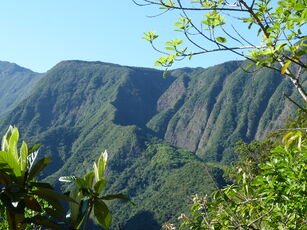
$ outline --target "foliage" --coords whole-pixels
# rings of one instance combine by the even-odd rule
[[[47,157],[41,159],[35,163],[35,160],[38,154],[37,148],[40,146],[38,145],[28,148],[27,144],[23,142],[18,152],[18,147],[19,133],[17,128],[10,126],[3,138],[2,141],[0,156],[0,186],[1,184],[0,200],[3,208],[2,213],[5,214],[7,223],[9,229],[17,230],[18,229],[25,229],[27,223],[51,227],[55,229],[61,229],[59,225],[51,219],[54,218],[60,218],[64,219],[65,212],[60,202],[62,200],[73,202],[73,200],[68,197],[54,191],[50,184],[35,181],[34,178],[38,176],[43,169],[48,165],[51,159]],[[47,201],[50,205],[44,206],[42,201]]]
[[[135,158],[134,163],[131,167],[127,167],[122,173],[114,178],[114,182],[108,190],[108,192],[119,191],[128,195],[135,203],[135,207],[131,208],[128,204],[124,204],[117,202],[110,204],[110,208],[117,211],[117,215],[114,215],[114,223],[118,223],[120,228],[129,230],[142,229],[160,230],[163,222],[172,221],[176,222],[176,216],[183,212],[187,211],[187,208],[191,201],[189,197],[201,190],[203,194],[208,193],[224,185],[225,183],[222,177],[222,170],[216,167],[209,165],[198,158],[193,152],[181,149],[165,144],[148,144],[146,151],[142,152],[138,158]]]
[[[196,195],[193,199],[194,203],[191,209],[191,218],[183,214],[180,216],[181,224],[180,229],[304,229],[307,222],[306,216],[307,208],[306,190],[307,180],[307,149],[306,140],[301,131],[287,133],[283,139],[283,144],[272,149],[269,157],[260,164],[260,172],[250,171],[248,167],[237,167],[237,183],[229,186],[219,191],[215,191],[212,195],[203,197]],[[164,229],[175,229],[174,225],[166,224]],[[256,173],[251,177],[248,173]]]
[[[158,49],[155,44],[155,40],[159,37],[156,33],[152,31],[145,33],[144,39],[150,42],[154,49],[165,55],[156,61],[156,64],[168,68],[176,61],[188,57],[212,52],[229,51],[246,58],[250,61],[249,67],[254,64],[260,67],[270,68],[287,75],[302,98],[307,102],[307,95],[302,83],[302,74],[307,68],[306,63],[303,58],[307,51],[306,46],[307,37],[305,33],[307,13],[306,0],[281,0],[277,2],[269,0],[260,0],[250,1],[240,0],[233,3],[223,0],[199,0],[186,2],[179,0],[142,0],[145,6],[150,5],[157,5],[166,12],[171,11],[178,11],[180,14],[178,21],[174,24],[175,30],[183,34],[189,45],[182,46],[184,42],[182,39],[171,39],[165,43],[166,52]],[[258,41],[253,41],[246,36],[246,31],[241,32],[238,23],[245,24],[245,29],[259,37]],[[200,12],[197,17],[194,12]],[[198,49],[195,51],[190,49]]]
[[[107,159],[107,153],[105,150],[98,159],[98,163],[94,162],[93,166],[94,170],[89,172],[82,178],[71,176],[66,176],[58,178],[62,182],[74,182],[75,186],[70,193],[70,197],[74,200],[78,201],[78,203],[70,203],[70,223],[73,229],[79,229],[82,225],[86,226],[89,218],[93,211],[97,223],[106,229],[109,229],[112,220],[112,216],[104,200],[108,200],[121,199],[126,201],[130,201],[127,197],[122,194],[102,195],[102,192],[106,186],[107,182],[104,177],[106,167]]]

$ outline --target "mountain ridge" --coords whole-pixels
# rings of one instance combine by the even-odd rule
[[[26,68],[20,66],[14,63],[7,62],[3,61],[0,61],[0,83],[1,81],[0,88],[0,116],[5,113],[9,111],[26,97],[26,95],[30,93],[31,90],[42,76],[42,74],[34,72]]]
[[[236,158],[232,147],[239,138],[249,142],[256,137],[262,138],[270,130],[280,127],[294,108],[281,96],[283,91],[290,95],[295,92],[289,83],[277,73],[260,70],[254,73],[249,73],[242,70],[247,62],[233,61],[206,68],[183,68],[169,71],[166,79],[162,79],[163,71],[147,68],[131,67],[99,62],[73,61],[63,61],[45,73],[33,87],[30,93],[8,113],[0,117],[0,129],[4,132],[9,124],[15,125],[19,128],[23,138],[32,144],[39,143],[43,145],[41,154],[54,159],[41,176],[60,189],[59,177],[71,175],[81,176],[92,167],[93,163],[104,149],[108,150],[110,158],[108,165],[109,185],[106,192],[125,193],[136,203],[137,209],[121,203],[110,203],[116,223],[121,223],[125,229],[135,229],[131,223],[139,222],[145,228],[147,222],[153,221],[153,229],[160,229],[161,224],[173,218],[185,210],[189,201],[188,197],[199,191],[207,194],[225,183],[222,174],[223,165],[228,164]]]

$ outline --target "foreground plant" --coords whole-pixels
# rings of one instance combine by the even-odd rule
[[[29,148],[25,142],[22,142],[20,149],[18,150],[19,133],[17,128],[10,126],[3,138],[1,147],[0,156],[0,200],[2,211],[5,216],[4,218],[7,222],[8,229],[19,230],[26,229],[27,224],[41,226],[50,227],[54,229],[63,229],[58,223],[53,220],[58,219],[65,221],[65,210],[61,204],[61,200],[72,202],[75,202],[70,198],[53,190],[51,184],[39,182],[35,179],[50,162],[52,160],[46,156],[35,163],[35,159],[37,158],[39,145],[36,145]],[[43,205],[47,203],[50,205]]]
[[[58,179],[62,182],[74,182],[75,186],[70,193],[70,197],[78,202],[78,204],[74,203],[70,203],[70,212],[69,216],[72,229],[79,229],[84,225],[84,230],[87,225],[93,211],[95,219],[98,224],[106,229],[109,229],[112,220],[112,216],[110,212],[108,207],[105,202],[107,200],[121,199],[126,201],[130,201],[127,197],[122,194],[102,195],[102,193],[107,184],[107,182],[104,177],[108,155],[106,151],[100,155],[97,164],[94,161],[93,167],[93,171],[88,172],[83,178],[72,176],[65,176]]]
[[[180,218],[181,224],[180,229],[286,229],[304,229],[307,225],[307,200],[306,196],[307,182],[307,143],[305,130],[301,131],[291,132],[284,136],[283,140],[283,144],[276,147],[272,150],[268,160],[264,161],[259,168],[261,172],[251,178],[244,168],[238,166],[237,171],[238,179],[235,185],[228,186],[222,190],[214,192],[211,196],[204,197],[194,196],[191,211],[191,216],[181,215]],[[173,225],[164,225],[165,229],[175,229]]]

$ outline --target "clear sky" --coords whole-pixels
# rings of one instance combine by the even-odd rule
[[[4,0],[0,4],[0,28],[1,32],[0,43],[0,60],[12,62],[38,72],[45,72],[59,62],[63,60],[81,60],[109,62],[124,65],[148,67],[154,67],[154,60],[159,56],[142,37],[144,32],[154,30],[163,35],[163,41],[178,36],[177,32],[172,32],[172,26],[176,19],[175,14],[164,15],[152,18],[146,17],[161,12],[153,7],[138,7],[130,0],[120,0],[114,1],[102,0]],[[207,67],[230,60],[239,58],[228,53],[220,53],[196,57],[189,61],[178,63],[173,67],[181,67],[185,66],[194,67]]]

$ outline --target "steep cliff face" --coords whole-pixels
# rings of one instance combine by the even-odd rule
[[[249,142],[255,138],[261,139],[269,132],[281,126],[293,110],[293,106],[284,100],[283,92],[290,95],[294,92],[289,82],[276,72],[267,70],[260,70],[250,73],[244,71],[244,62],[228,62],[205,70],[199,69],[178,78],[173,83],[158,100],[158,114],[146,125],[172,144],[179,147],[188,149],[194,152],[203,159],[207,161],[220,161],[229,162],[233,157],[233,151],[231,150],[235,142],[241,139]]]

